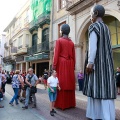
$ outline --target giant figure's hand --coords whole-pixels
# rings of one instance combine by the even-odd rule
[[[86,68],[86,72],[87,74],[91,74],[93,70],[93,64],[87,64]]]

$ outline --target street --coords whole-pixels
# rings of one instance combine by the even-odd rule
[[[35,109],[32,108],[31,105],[30,105],[28,110],[22,110],[23,103],[18,103],[20,104],[16,106],[16,105],[13,106],[9,105],[9,102],[13,94],[13,89],[12,91],[11,85],[6,85],[6,92],[4,100],[1,102],[0,103],[1,104],[3,104],[5,108],[1,109],[0,110],[0,120],[87,120],[85,116],[86,108],[86,100],[87,98],[77,92],[76,93],[76,108],[74,108],[68,109],[63,111],[59,109],[56,110],[57,112],[54,117],[51,117],[49,113],[49,101],[46,89],[45,91],[43,85],[38,85],[38,93],[36,94],[37,100],[37,108]],[[116,109],[117,107],[116,114],[116,120],[120,120],[120,109],[119,105],[120,103],[120,99],[117,99],[116,102]]]

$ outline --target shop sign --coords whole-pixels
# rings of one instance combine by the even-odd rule
[[[39,54],[37,55],[29,56],[25,57],[25,61],[32,61],[42,59],[48,59],[49,58],[49,54]]]
[[[17,56],[16,58],[16,62],[24,61],[24,56]]]

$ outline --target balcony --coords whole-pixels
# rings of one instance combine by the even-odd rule
[[[8,43],[5,43],[4,46],[5,49],[8,49],[9,47]]]
[[[15,61],[15,57],[11,55],[4,57],[3,60],[4,62]]]
[[[27,46],[26,44],[24,48],[22,45],[18,47],[13,47],[11,48],[11,52],[13,56],[25,54],[27,53],[27,48],[28,44]]]
[[[44,24],[50,24],[50,12],[46,12],[48,13],[44,13],[39,16],[38,16],[37,20],[31,22],[29,26],[30,32],[32,32],[34,30],[38,29],[38,27],[41,27],[42,28]]]
[[[21,48],[17,50],[17,55],[26,54],[27,52],[27,48],[25,47],[23,48]]]
[[[54,41],[52,42],[45,41],[45,42],[39,44],[29,48],[27,48],[27,51],[28,55],[32,55],[38,53],[46,52],[46,53],[54,50],[54,46],[55,42]]]
[[[70,12],[71,15],[73,15],[78,13],[93,5],[95,5],[93,4],[102,0],[73,0],[69,2],[68,3],[66,7],[66,10]]]

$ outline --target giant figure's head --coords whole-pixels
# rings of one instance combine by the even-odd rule
[[[64,35],[68,35],[70,32],[70,26],[67,24],[63,24],[61,28],[62,33],[62,37]]]
[[[101,5],[96,5],[92,7],[91,11],[90,15],[91,13],[91,18],[92,22],[95,22],[98,17],[103,18],[105,14],[105,10],[103,6]]]

